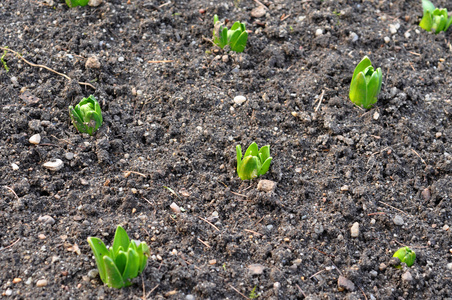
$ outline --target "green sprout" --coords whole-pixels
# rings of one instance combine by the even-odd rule
[[[409,268],[410,267],[413,265],[416,258],[416,256],[415,252],[408,247],[402,247],[395,252],[393,256],[399,258],[400,262],[402,263],[402,262],[406,264]],[[397,268],[401,268],[400,264]]]
[[[350,89],[349,96],[352,102],[357,105],[366,109],[371,108],[377,101],[378,95],[381,91],[382,79],[382,73],[380,68],[374,69],[370,60],[366,55],[356,67],[354,71],[351,83]]]
[[[258,293],[257,295],[255,291],[257,286],[254,286],[254,287],[250,293],[249,296],[250,299],[255,299],[259,297]]]
[[[213,43],[222,49],[229,45],[230,50],[240,53],[244,51],[247,42],[248,36],[246,29],[245,24],[238,21],[234,23],[230,30],[220,22],[218,17],[216,14],[214,18]]]
[[[242,152],[240,144],[236,146],[237,162],[237,172],[239,176],[242,180],[250,180],[256,178],[261,175],[264,175],[269,169],[272,158],[270,155],[270,145],[263,146],[260,150],[254,141],[248,148],[245,153],[242,160]]]
[[[95,131],[101,126],[103,121],[101,109],[99,104],[93,95],[91,95],[87,98],[83,98],[80,103],[75,106],[75,109],[73,106],[69,106],[69,110],[71,119],[73,124],[79,132],[83,133],[87,133],[92,136]]]
[[[78,6],[86,6],[88,4],[89,0],[65,0],[66,3],[70,8]]]
[[[150,256],[150,251],[146,243],[133,240],[130,241],[126,231],[120,226],[118,225],[114,238],[112,247],[108,249],[100,239],[95,237],[88,237],[88,242],[94,254],[100,277],[102,281],[110,287],[116,288],[120,288],[132,285],[130,280],[138,276],[146,267],[148,257]]]
[[[5,60],[3,59],[6,57],[7,53],[7,48],[8,48],[6,45],[4,52],[4,53],[1,57],[0,59],[2,63],[4,68],[5,68],[6,72],[9,72],[9,69]]]
[[[423,12],[423,17],[419,25],[421,28],[427,31],[433,31],[437,34],[442,31],[446,31],[452,23],[452,17],[448,18],[448,14],[447,9],[444,8],[440,9],[436,8],[430,1],[426,0],[422,0]]]

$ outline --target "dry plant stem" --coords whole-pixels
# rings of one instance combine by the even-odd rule
[[[207,243],[203,241],[199,238],[197,238],[199,242],[200,242],[206,246],[207,248],[211,248],[211,246],[207,244]]]
[[[239,294],[246,299],[250,300],[249,299],[249,298],[235,288],[230,284],[229,283],[229,287],[230,287]]]
[[[423,158],[413,149],[411,149],[421,160],[427,167],[427,164]]]
[[[0,251],[5,250],[12,247],[13,246],[21,239],[19,237],[17,240],[8,246],[2,249],[0,249]]]
[[[203,218],[198,216],[198,218],[204,221],[210,225],[219,232],[222,232],[217,228],[219,227],[217,227],[213,224],[207,220]]]
[[[150,60],[152,61],[148,61],[148,63],[169,63],[174,61],[172,60],[160,60],[162,61],[155,60],[157,61]]]
[[[378,201],[382,204],[385,205],[394,209],[406,215],[410,215],[409,214],[399,209],[392,206],[381,201]]]
[[[129,174],[135,174],[139,175],[143,177],[147,177],[147,175],[145,174],[134,171],[122,171],[126,174],[123,175],[127,178],[129,176],[131,175]]]
[[[249,196],[241,194],[234,192],[231,191],[231,193],[235,195],[240,196],[247,198]]]
[[[64,77],[69,80],[73,80],[70,77],[65,74],[58,72],[44,65],[36,64],[32,63],[27,60],[19,53],[15,51],[10,48],[2,47],[0,47],[0,49],[4,50],[5,51],[9,51],[13,52],[16,56],[17,57],[22,60],[29,65],[34,67],[43,68],[49,71]],[[95,90],[96,88],[92,85],[89,83],[82,82],[78,82],[78,84],[83,85],[89,86]]]
[[[151,293],[156,290],[159,286],[159,284],[158,284],[146,295],[146,299],[148,299]]]
[[[7,186],[3,186],[6,188],[14,194],[17,198],[18,200],[19,198],[13,189]]]
[[[322,90],[322,93],[321,93],[319,102],[316,108],[315,107],[315,112],[317,112],[320,107],[321,104],[324,96],[324,90]]]
[[[244,231],[249,232],[254,234],[259,235],[261,236],[262,234],[258,232],[252,230],[246,229],[244,229]]]
[[[255,2],[261,6],[266,10],[268,10],[267,6],[266,6],[258,0],[254,0]]]

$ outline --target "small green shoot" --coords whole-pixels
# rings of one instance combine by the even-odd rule
[[[427,31],[433,31],[437,34],[442,31],[446,31],[452,23],[452,15],[449,19],[447,9],[444,8],[440,9],[436,8],[429,0],[422,0],[423,12],[423,17],[419,25],[421,28]]]
[[[272,159],[270,155],[270,145],[263,146],[260,150],[255,142],[253,142],[246,151],[243,157],[242,154],[241,146],[239,145],[236,146],[237,163],[237,172],[239,176],[242,180],[250,180],[258,177],[265,174],[268,170],[270,166]]]
[[[166,186],[162,186],[169,191],[169,192],[175,196],[180,199],[180,198],[176,192],[172,189]]]
[[[134,240],[130,240],[125,230],[121,226],[117,226],[112,246],[108,249],[100,239],[95,237],[88,237],[88,242],[94,254],[99,273],[101,279],[107,286],[119,289],[123,287],[129,286],[132,284],[130,280],[138,276],[145,268],[147,264],[147,260],[150,255],[150,250],[145,242],[139,242]]]
[[[377,101],[378,96],[381,90],[382,82],[382,75],[381,68],[376,69],[375,71],[369,58],[366,55],[357,66],[354,71],[351,83],[350,89],[349,96],[352,102],[356,105],[362,107],[366,109],[370,109]]]
[[[410,267],[413,265],[416,258],[416,256],[415,252],[408,247],[402,247],[395,252],[393,256],[399,258],[399,259],[401,263],[404,263],[408,266],[406,267]],[[400,264],[399,266],[396,266],[396,268],[401,268]]]
[[[80,6],[84,6],[88,5],[89,0],[65,0],[66,3],[70,8]]]
[[[73,124],[79,132],[83,133],[87,133],[92,136],[97,129],[102,125],[103,121],[101,109],[99,104],[94,96],[90,95],[88,98],[84,98],[74,107],[69,105],[69,110],[71,119]]]
[[[6,45],[4,52],[4,53],[1,57],[0,59],[2,63],[4,68],[5,68],[6,72],[9,72],[9,69],[5,60],[4,60],[7,54],[7,50],[6,48],[8,48]]]
[[[218,17],[216,14],[214,18],[213,43],[222,49],[228,46],[230,50],[239,53],[243,52],[246,46],[247,41],[248,37],[248,33],[246,30],[245,24],[238,21],[234,23],[230,30],[220,22]]]
[[[255,291],[257,286],[254,286],[254,287],[250,293],[249,296],[250,299],[255,299],[259,297],[258,293],[257,295]]]

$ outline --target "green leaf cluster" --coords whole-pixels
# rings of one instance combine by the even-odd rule
[[[427,31],[433,31],[437,34],[442,31],[446,31],[452,23],[452,17],[448,18],[448,13],[446,8],[440,9],[436,8],[430,1],[426,0],[422,0],[423,12],[423,17],[419,25],[421,28]]]
[[[87,133],[92,136],[97,129],[102,125],[103,121],[101,109],[99,104],[94,96],[90,95],[88,98],[84,98],[74,107],[69,105],[69,110],[71,119],[73,124],[79,132],[83,133]]]
[[[350,89],[349,96],[352,102],[357,105],[366,109],[371,108],[377,101],[378,96],[381,90],[382,82],[382,73],[380,68],[374,70],[374,69],[370,60],[366,55],[357,66],[354,71],[351,83]]]
[[[230,50],[240,53],[244,51],[247,42],[248,36],[246,29],[245,24],[238,21],[234,23],[230,30],[220,22],[218,17],[216,14],[214,18],[213,43],[222,49],[229,45]]]
[[[236,146],[237,162],[237,172],[239,176],[242,180],[250,180],[258,177],[265,174],[268,170],[270,166],[272,159],[270,155],[270,145],[263,146],[260,150],[254,141],[248,148],[245,153],[242,160],[242,152],[240,144]]]
[[[89,2],[89,0],[65,0],[66,3],[69,7],[73,8],[71,7],[82,6],[86,6]]]
[[[393,256],[399,258],[400,261],[405,263],[408,267],[411,267],[413,265],[416,258],[416,256],[415,252],[408,247],[402,247],[395,252]],[[401,268],[401,266],[398,266],[398,268]]]
[[[150,251],[146,243],[133,240],[130,241],[126,232],[121,226],[117,226],[112,248],[111,246],[109,250],[102,241],[95,237],[89,237],[88,242],[94,254],[100,277],[102,281],[110,287],[116,288],[120,288],[132,285],[130,280],[138,276],[146,267],[148,257],[150,256]]]

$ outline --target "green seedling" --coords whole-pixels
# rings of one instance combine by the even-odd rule
[[[380,68],[374,70],[374,69],[370,60],[366,55],[356,67],[354,71],[351,83],[350,89],[349,96],[352,102],[358,106],[368,109],[372,107],[377,101],[378,96],[381,90],[382,82],[382,73]]]
[[[255,299],[259,297],[258,293],[257,295],[255,291],[256,291],[256,287],[258,286],[254,286],[254,287],[250,293],[249,296],[250,299]]]
[[[66,3],[70,8],[78,6],[84,6],[88,5],[89,0],[65,0]]]
[[[411,267],[413,265],[416,258],[416,256],[415,252],[408,247],[402,247],[395,252],[393,256],[399,258],[399,259],[401,263],[403,262],[409,267]],[[401,268],[401,266],[400,265],[395,268]]]
[[[7,49],[5,49],[9,47],[5,47],[4,53],[3,54],[0,59],[2,64],[3,64],[4,69],[5,67],[6,72],[9,72],[9,69],[5,60],[3,59],[5,58],[7,54]]]
[[[138,276],[146,267],[148,257],[150,256],[150,251],[146,243],[133,240],[130,241],[126,231],[120,226],[118,225],[114,238],[112,247],[108,249],[100,239],[95,237],[89,237],[88,242],[94,254],[100,277],[102,281],[110,287],[116,288],[120,288],[132,285],[130,280]]]
[[[69,105],[69,110],[71,119],[73,124],[79,132],[83,133],[87,133],[92,136],[95,131],[102,125],[103,121],[101,109],[99,104],[93,95],[91,95],[87,98],[83,98],[75,107]]]
[[[258,177],[265,174],[268,170],[270,166],[272,159],[270,155],[270,145],[263,146],[260,150],[254,141],[248,148],[245,153],[242,160],[242,152],[240,144],[236,146],[237,162],[237,172],[239,176],[242,180],[250,180]]]
[[[452,23],[452,15],[449,19],[447,9],[444,8],[440,9],[436,8],[430,1],[426,0],[422,0],[423,12],[423,17],[419,25],[421,28],[427,31],[433,31],[437,34],[442,31],[446,31]]]
[[[244,51],[247,42],[248,36],[246,29],[245,24],[238,21],[234,23],[229,30],[224,24],[220,22],[218,17],[216,14],[214,18],[213,43],[222,49],[228,46],[230,50],[240,53]]]

